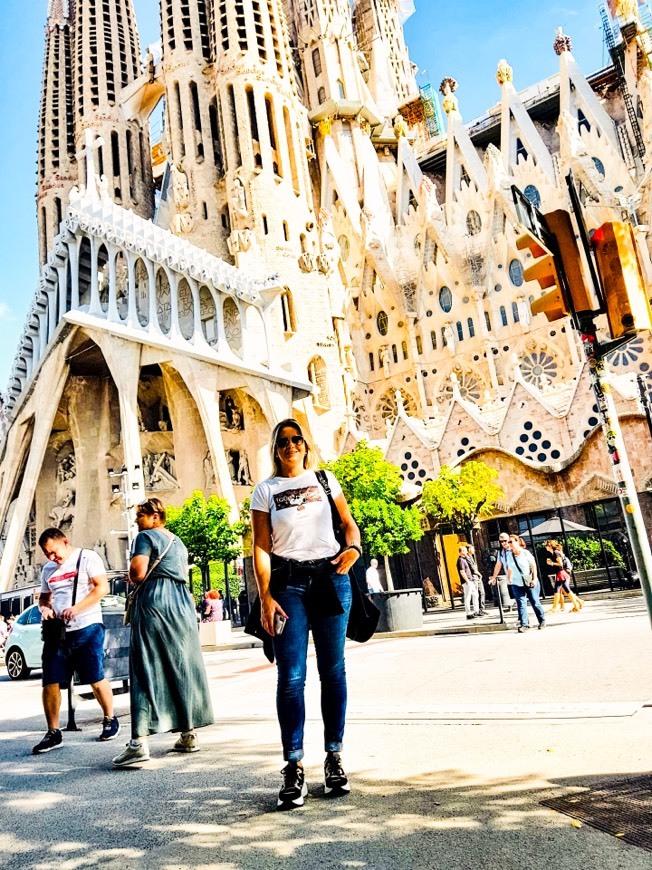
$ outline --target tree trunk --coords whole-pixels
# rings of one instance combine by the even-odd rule
[[[394,591],[394,585],[391,573],[389,559],[385,554],[384,558],[384,563],[386,575],[387,591]]]

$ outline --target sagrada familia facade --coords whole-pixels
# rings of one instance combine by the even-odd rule
[[[616,3],[610,33],[619,63],[587,78],[576,65],[569,37],[556,33],[559,74],[520,93],[507,61],[497,63],[497,104],[473,124],[464,125],[455,79],[442,81],[443,124],[428,90],[418,86],[401,25],[409,3],[389,0],[160,0],[161,46],[142,54],[131,0],[49,0],[37,156],[37,203],[41,269],[5,397],[0,477],[0,590],[29,583],[41,558],[34,541],[48,524],[68,529],[76,542],[97,547],[112,568],[124,566],[125,506],[153,493],[177,505],[196,488],[228,499],[234,517],[254,482],[269,472],[268,438],[276,421],[292,414],[310,431],[320,458],[332,459],[364,438],[380,445],[413,488],[436,476],[440,466],[477,458],[497,468],[506,494],[500,513],[587,502],[616,492],[577,336],[566,322],[531,316],[529,305],[541,289],[523,276],[529,257],[515,248],[520,229],[510,189],[515,184],[543,212],[569,207],[565,176],[574,171],[590,228],[623,216],[634,223],[652,277],[648,247],[652,185],[652,44],[634,3]],[[649,442],[632,372],[648,373],[652,355],[648,339],[641,336],[611,357],[612,381],[639,490],[650,486]],[[162,138],[149,134],[163,106]]]

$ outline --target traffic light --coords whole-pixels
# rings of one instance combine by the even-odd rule
[[[531,303],[532,314],[544,313],[549,321],[557,320],[572,313],[572,308],[577,312],[591,310],[592,306],[588,286],[584,276],[582,260],[569,213],[563,210],[557,210],[544,216],[546,225],[556,244],[557,252],[551,250],[543,245],[541,241],[529,232],[519,238],[516,243],[518,250],[529,248],[534,258],[540,258],[523,272],[525,281],[537,280],[542,288],[550,291]],[[566,299],[566,291],[560,277],[561,268],[565,277],[565,282],[570,298]],[[555,253],[561,262],[556,262]]]
[[[605,223],[594,232],[592,242],[603,287],[608,321],[612,338],[616,339],[628,333],[644,329],[648,330],[652,328],[652,312],[631,224],[623,222],[616,221]]]

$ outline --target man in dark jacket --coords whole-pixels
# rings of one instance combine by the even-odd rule
[[[485,592],[482,574],[478,567],[475,555],[475,550],[473,545],[467,545],[467,560],[470,565],[476,587],[478,592],[479,610],[479,615],[482,616],[486,614],[485,603]]]
[[[468,559],[468,550],[466,544],[461,544],[458,551],[459,555],[456,564],[461,583],[463,588],[464,598],[464,603],[467,619],[473,619],[479,615],[478,596],[478,592],[470,562]]]

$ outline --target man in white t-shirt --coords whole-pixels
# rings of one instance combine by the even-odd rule
[[[61,698],[60,687],[67,685],[73,673],[77,673],[82,684],[89,684],[104,714],[103,728],[99,740],[105,741],[116,738],[120,728],[118,720],[114,715],[112,690],[108,680],[104,678],[104,629],[100,601],[110,591],[104,565],[98,554],[91,550],[82,550],[71,545],[63,531],[48,527],[39,538],[39,544],[48,561],[42,570],[39,603],[45,635],[42,657],[43,673],[43,704],[48,730],[44,738],[32,750],[33,754],[41,754],[62,746],[62,735],[59,725]]]
[[[378,559],[372,558],[369,566],[366,571],[366,580],[368,591],[371,594],[380,593],[384,591],[380,580],[380,576],[378,568]]]

